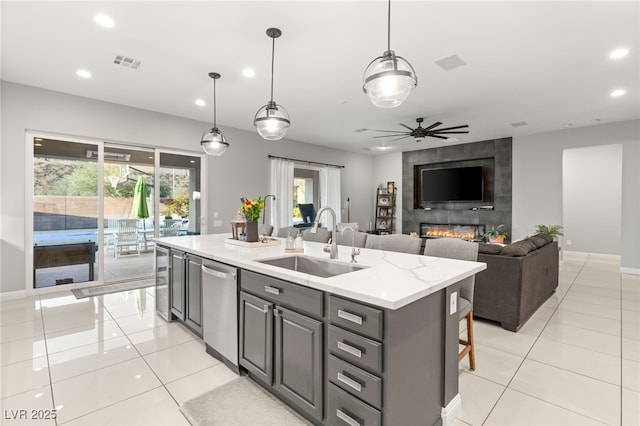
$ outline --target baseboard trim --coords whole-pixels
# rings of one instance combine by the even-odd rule
[[[27,297],[27,291],[25,290],[19,290],[17,291],[13,291],[0,293],[0,301],[9,300],[19,299]]]
[[[458,392],[447,405],[446,407],[442,407],[441,412],[442,426],[449,426],[453,425],[456,419],[461,412],[462,406],[462,399],[460,394]]]
[[[620,267],[620,272],[624,274],[639,275],[640,275],[640,268],[636,268]]]

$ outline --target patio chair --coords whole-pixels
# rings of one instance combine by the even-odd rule
[[[163,236],[167,237],[168,236],[178,236],[182,226],[182,218],[178,219],[165,219],[164,222]]]
[[[138,230],[138,219],[120,219],[118,222],[118,231],[115,236],[115,244],[114,257],[118,258],[118,254],[122,255],[125,247],[127,253],[131,254],[130,248],[134,246],[136,254],[140,256],[140,250]]]

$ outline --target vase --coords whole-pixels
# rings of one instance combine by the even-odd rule
[[[258,221],[252,220],[247,220],[246,223],[245,231],[246,235],[246,241],[249,242],[255,242],[259,241],[258,228]]]

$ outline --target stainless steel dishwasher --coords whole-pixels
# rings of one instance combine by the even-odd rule
[[[238,298],[237,279],[237,269],[221,263],[204,259],[202,266],[202,282],[203,336],[207,353],[222,361],[235,372],[239,372],[238,361],[238,327],[237,302]]]

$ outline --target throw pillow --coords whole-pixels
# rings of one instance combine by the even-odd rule
[[[495,255],[500,254],[503,249],[503,245],[491,244],[479,244],[478,247],[478,253],[485,254],[490,254]]]
[[[553,241],[553,237],[548,234],[543,233],[540,233],[535,235],[535,236],[542,238],[548,243],[550,243]]]
[[[530,252],[530,251],[535,250],[535,245],[532,243],[524,240],[506,246],[501,250],[501,255],[513,257],[517,257],[524,256]]]
[[[549,243],[543,238],[539,236],[539,234],[528,238],[528,240],[529,240],[535,244],[536,248],[539,248]]]

